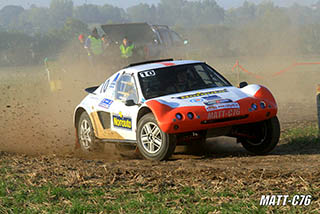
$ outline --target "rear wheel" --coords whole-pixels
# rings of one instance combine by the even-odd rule
[[[87,113],[86,112],[82,112],[80,116],[77,128],[77,133],[81,150],[84,152],[100,152],[104,150],[104,144],[96,142],[96,138],[95,136],[93,127],[90,119]]]
[[[138,123],[137,133],[138,147],[140,152],[144,158],[151,160],[159,161],[167,159],[172,155],[176,147],[176,143],[175,136],[164,133],[160,128],[155,118],[152,113],[147,113],[149,114],[144,115]]]
[[[274,149],[279,141],[280,133],[280,126],[279,121],[277,117],[274,117],[270,119],[259,123],[254,124],[250,126],[250,131],[252,136],[255,136],[255,138],[246,139],[242,139],[240,140],[244,148],[250,152],[259,155],[263,155],[268,153]]]

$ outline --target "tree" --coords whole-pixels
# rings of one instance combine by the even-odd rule
[[[147,22],[152,24],[156,24],[157,22],[157,17],[155,16],[156,12],[156,8],[154,5],[150,6],[147,4],[142,4],[141,2],[141,4],[128,8],[127,11],[129,17],[131,21],[136,22]]]
[[[85,33],[89,33],[88,25],[77,19],[73,18],[68,18],[65,23],[64,25],[64,29],[63,30],[65,35],[69,38],[73,37],[77,37],[80,34]]]
[[[6,28],[7,28],[10,26],[14,26],[18,19],[20,14],[21,14],[24,12],[24,8],[20,6],[9,5],[4,7],[0,10],[0,25],[1,25]]]
[[[106,4],[102,6],[101,6],[90,4],[85,4],[80,6],[75,9],[75,17],[83,22],[90,24],[96,24],[98,23],[103,24],[112,22],[113,23],[120,23],[124,20],[124,16],[125,12],[121,9],[117,7],[112,7],[114,6]]]
[[[73,16],[73,4],[72,0],[52,0],[50,4],[50,13],[56,24],[54,25],[57,27],[62,27],[67,19],[68,18]]]
[[[16,26],[22,31],[28,34],[43,33],[45,33],[49,31],[54,25],[54,21],[51,16],[50,12],[48,8],[44,8],[33,6],[31,8],[27,10],[19,16],[19,20],[17,21]]]
[[[251,3],[247,1],[245,1],[241,7],[235,9],[231,9],[228,11],[227,12],[226,24],[234,26],[240,26],[245,25],[255,20],[257,16],[257,6],[253,3]]]

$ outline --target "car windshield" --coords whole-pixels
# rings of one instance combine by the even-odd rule
[[[213,69],[204,63],[198,63],[194,64],[191,64],[175,66],[143,71],[139,72],[138,75],[143,95],[144,95],[145,99],[149,99],[167,95],[172,94],[196,90],[212,88],[228,86],[232,86],[229,82],[217,72]]]

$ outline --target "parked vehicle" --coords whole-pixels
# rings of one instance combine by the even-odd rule
[[[113,45],[120,45],[124,37],[135,44],[135,55],[136,61],[140,61],[144,59],[148,60],[157,58],[166,57],[177,57],[184,58],[186,54],[188,41],[183,39],[179,34],[172,30],[166,25],[150,25],[146,23],[129,23],[127,24],[112,24],[102,25],[101,27],[104,32],[112,42]]]

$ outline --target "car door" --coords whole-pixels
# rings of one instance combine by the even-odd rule
[[[117,133],[111,130],[111,113],[110,108],[114,103],[113,94],[114,96],[114,85],[119,75],[120,74],[117,74],[108,79],[102,84],[100,86],[96,91],[94,96],[93,97],[91,110],[92,110],[91,116],[93,121],[92,121],[95,128],[95,132],[96,136],[100,139],[116,139]]]
[[[139,99],[138,98],[137,88],[133,74],[123,73],[119,78],[119,80],[117,81],[114,93],[114,103],[110,106],[111,118],[111,129],[117,133],[122,136],[123,140],[136,140],[137,116],[139,107],[137,104]]]

